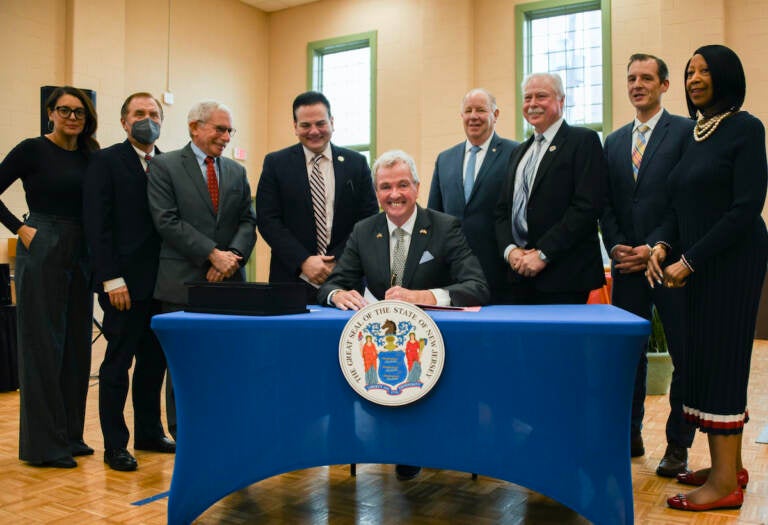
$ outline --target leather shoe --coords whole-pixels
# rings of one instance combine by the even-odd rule
[[[104,462],[108,464],[113,470],[122,471],[135,471],[138,465],[136,460],[124,447],[119,449],[110,449],[105,451],[104,458]]]
[[[76,461],[71,457],[67,456],[69,457],[64,457],[53,460],[38,462],[30,462],[29,464],[36,467],[59,468],[75,468],[77,465]]]
[[[677,481],[682,484],[694,486],[700,486],[705,484],[708,478],[708,474],[701,474],[697,475],[695,471],[686,471],[676,476]],[[749,475],[746,468],[742,468],[737,474],[737,483],[742,489],[746,489],[749,479]]]
[[[668,444],[665,453],[656,470],[656,474],[663,477],[673,478],[679,474],[687,471],[687,461],[688,453],[687,448],[674,445]]]
[[[724,497],[709,503],[701,504],[697,504],[690,502],[685,494],[681,494],[668,498],[667,502],[669,507],[680,510],[693,511],[706,511],[720,509],[738,509],[742,507],[744,494],[741,488],[737,488],[735,491]]]
[[[631,457],[638,457],[643,456],[645,452],[644,447],[643,439],[641,434],[637,434],[632,436],[631,437]]]
[[[149,451],[165,453],[175,453],[176,447],[176,443],[164,436],[156,439],[145,441],[136,441],[134,447],[135,450]]]
[[[395,466],[395,470],[397,479],[401,481],[405,481],[413,479],[420,473],[422,467],[418,466],[402,465],[399,464]]]
[[[81,439],[76,441],[70,442],[70,450],[73,456],[79,456],[94,455],[94,449],[90,447]]]

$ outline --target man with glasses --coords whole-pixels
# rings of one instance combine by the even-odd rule
[[[188,113],[188,124],[191,141],[184,148],[164,154],[151,162],[147,189],[150,209],[154,223],[162,240],[154,297],[162,302],[164,312],[184,309],[188,295],[184,282],[205,280],[211,282],[245,281],[244,265],[256,242],[255,226],[256,218],[252,205],[252,197],[245,169],[236,162],[221,156],[235,131],[232,126],[232,114],[228,107],[216,101],[204,101],[194,105]],[[175,438],[175,415],[168,411],[169,429]]]
[[[175,452],[175,444],[166,438],[161,421],[160,394],[166,367],[164,354],[150,326],[151,316],[159,312],[159,305],[152,297],[156,280],[160,242],[150,216],[147,198],[147,166],[159,152],[154,144],[159,137],[163,116],[162,106],[151,94],[142,92],[130,95],[122,105],[120,121],[127,135],[127,140],[95,153],[89,165],[84,186],[83,209],[85,232],[90,248],[95,290],[104,314],[102,328],[108,344],[99,372],[99,413],[105,448],[104,460],[115,471],[136,471],[137,461],[127,450],[129,435],[123,412],[129,388],[129,370],[136,356],[132,385],[132,398],[134,410],[134,449],[170,453]]]
[[[329,101],[322,93],[311,91],[298,95],[293,103],[294,132],[300,143],[266,155],[257,193],[258,226],[263,237],[270,246],[271,254],[269,282],[305,282],[308,305],[316,302],[317,288],[324,283],[337,261],[356,222],[379,211],[366,158],[359,153],[330,144],[334,124]]]

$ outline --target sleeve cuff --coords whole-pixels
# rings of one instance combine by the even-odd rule
[[[104,293],[108,293],[120,287],[127,286],[125,281],[123,277],[119,277],[117,278],[111,279],[103,282]]]
[[[448,291],[444,289],[428,289],[434,296],[436,300],[436,306],[450,306],[451,304],[450,295]]]

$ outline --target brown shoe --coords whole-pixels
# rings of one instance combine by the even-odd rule
[[[687,448],[674,445],[668,443],[665,453],[656,470],[656,474],[663,477],[673,478],[679,474],[687,471],[687,461],[688,453]]]

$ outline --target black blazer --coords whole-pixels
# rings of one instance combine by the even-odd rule
[[[486,304],[489,298],[488,288],[477,258],[471,252],[457,219],[446,214],[419,207],[403,275],[403,288],[418,290],[441,288],[449,292],[452,306],[465,306]],[[390,251],[389,233],[385,213],[379,214],[359,222],[354,228],[341,258],[326,282],[321,286],[318,296],[318,304],[327,305],[328,294],[335,289],[361,289],[364,277],[370,290],[378,299],[383,299],[386,291],[391,286]]]
[[[257,223],[262,236],[271,249],[269,282],[304,282],[299,279],[301,265],[306,258],[316,253],[317,244],[314,215],[304,152],[301,143],[269,154],[265,158],[256,196]],[[378,212],[378,204],[374,193],[370,170],[365,157],[354,151],[332,145],[333,164],[335,180],[335,197],[332,229],[327,254],[339,258],[355,222]]]
[[[662,222],[669,206],[668,176],[692,141],[693,119],[670,115],[665,109],[652,133],[643,155],[636,183],[633,176],[631,156],[633,121],[610,134],[605,141],[604,151],[608,167],[607,197],[600,225],[605,247],[609,254],[611,249],[618,244],[633,246],[651,243],[650,234]]]
[[[133,301],[152,298],[157,274],[160,240],[151,218],[147,198],[147,176],[136,152],[128,140],[92,153],[83,188],[83,216],[84,228],[90,250],[93,278],[93,290],[103,293],[103,282],[119,277],[124,277]]]
[[[544,155],[537,171],[528,201],[527,216],[529,240],[528,247],[539,249],[549,258],[549,262],[542,272],[532,278],[536,289],[543,292],[580,292],[598,288],[604,284],[604,272],[600,250],[597,229],[603,198],[603,187],[606,168],[600,140],[596,132],[583,127],[571,127],[564,121]],[[500,257],[508,245],[513,244],[511,217],[515,177],[520,160],[533,141],[533,136],[517,148],[511,157],[507,179],[496,209],[496,232]],[[512,279],[521,278],[510,269]]]
[[[460,219],[463,231],[472,250],[479,260],[489,285],[493,301],[495,297],[504,295],[503,290],[507,284],[506,270],[508,266],[499,255],[495,235],[494,209],[505,181],[510,157],[518,143],[498,136],[494,134],[483,162],[478,172],[469,201],[465,202],[463,182],[463,168],[466,140],[440,153],[436,159],[428,201],[428,208],[449,214]]]

